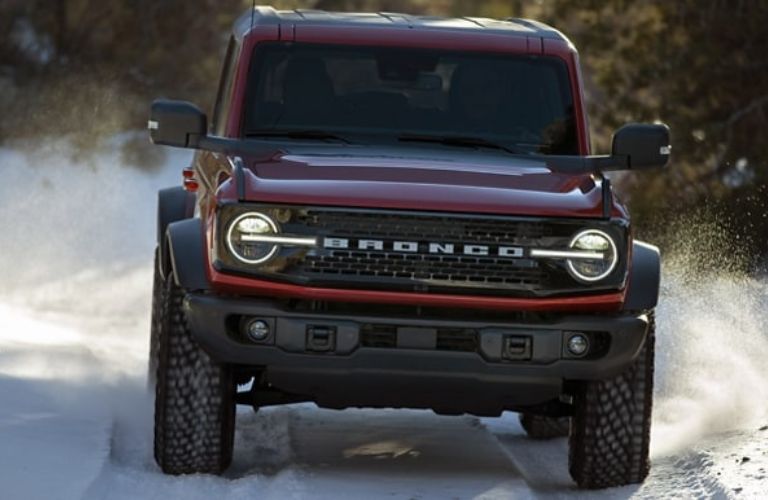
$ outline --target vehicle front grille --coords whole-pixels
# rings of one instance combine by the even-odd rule
[[[296,220],[297,227],[306,228],[306,232],[348,240],[353,248],[355,242],[367,239],[418,242],[419,251],[409,254],[390,250],[324,249],[308,253],[303,260],[290,269],[290,273],[307,277],[313,281],[399,286],[425,290],[449,290],[454,288],[516,290],[532,292],[553,286],[552,275],[556,270],[553,266],[528,258],[509,259],[491,255],[475,256],[456,254],[464,245],[481,245],[493,250],[501,246],[518,247],[566,245],[571,234],[569,230],[539,221],[517,221],[500,218],[486,218],[389,212],[345,212],[332,210],[310,209],[300,213]],[[457,251],[452,255],[428,253],[429,242],[452,244]]]
[[[353,289],[411,291],[430,293],[462,293],[536,297],[588,292],[621,288],[625,280],[626,227],[608,220],[559,219],[439,213],[343,208],[256,206],[248,208],[275,214],[283,234],[316,237],[319,244],[316,248],[281,246],[279,257],[266,268],[262,267],[247,273],[309,286]],[[532,258],[530,249],[567,250],[570,240],[587,226],[600,229],[614,235],[621,258],[613,276],[598,284],[581,284],[569,274],[564,260]],[[222,226],[231,220],[233,211],[223,215]],[[217,255],[227,257],[227,249],[220,245]],[[408,244],[408,251],[398,248],[395,244]],[[339,245],[327,244],[330,240],[344,243]],[[243,272],[242,266],[233,271]],[[222,269],[227,271],[224,259]]]
[[[456,257],[411,255],[406,256],[375,252],[330,251],[330,255],[316,256],[308,256],[302,271],[308,275],[335,276],[348,276],[376,278],[385,278],[393,280],[425,281],[437,285],[493,286],[500,285],[528,287],[539,287],[546,281],[547,273],[530,261],[510,263],[491,258]]]
[[[411,255],[393,252],[332,250],[324,254],[307,256],[303,270],[306,274],[351,276],[428,282],[434,285],[454,286],[460,284],[467,286],[509,286],[532,287],[542,286],[546,280],[546,274],[534,260],[518,259],[514,261],[486,256],[482,257],[418,254]],[[375,238],[388,240],[437,241],[451,243],[457,247],[466,244],[495,246],[529,244],[551,234],[552,229],[542,224],[514,223],[499,221],[482,221],[445,216],[435,217],[405,214],[345,213],[310,211],[302,216],[302,222],[308,227],[330,232],[333,236],[355,239]]]
[[[474,243],[481,241],[511,243],[521,243],[553,234],[554,228],[543,223],[520,222],[512,223],[508,220],[498,219],[485,219],[447,215],[425,215],[387,212],[347,212],[316,210],[310,210],[300,213],[297,220],[299,224],[341,236],[360,237],[369,237],[373,235],[379,238],[402,239],[413,239],[467,241]]]

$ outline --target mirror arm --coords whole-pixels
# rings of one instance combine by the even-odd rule
[[[196,149],[206,150],[211,152],[228,153],[233,151],[237,145],[238,141],[229,138],[205,135],[206,136],[199,136],[196,144],[192,147]]]
[[[545,157],[546,164],[553,171],[558,172],[575,174],[598,173],[605,171],[629,170],[629,157],[616,155],[596,155],[594,156],[549,156]]]
[[[258,144],[247,141],[217,136],[196,136],[195,146],[191,144],[193,136],[190,136],[190,147],[229,155],[248,155],[270,157],[281,150],[268,144]]]
[[[630,157],[625,155],[604,155],[602,156],[587,157],[588,159],[593,157],[598,171],[611,171],[630,170]]]

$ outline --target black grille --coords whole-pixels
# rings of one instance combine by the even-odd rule
[[[458,250],[465,245],[480,245],[495,249],[501,246],[551,246],[554,242],[567,243],[567,239],[559,235],[557,227],[538,222],[453,216],[438,216],[397,213],[306,210],[297,217],[296,224],[311,233],[347,239],[351,242],[367,239],[390,241],[411,241],[419,243],[419,251],[412,254],[392,251],[371,251],[348,249],[327,249],[307,254],[302,262],[290,271],[318,281],[374,282],[428,289],[440,288],[507,289],[532,291],[550,287],[551,269],[547,269],[541,262],[527,258],[512,259],[507,257],[429,254],[427,250],[429,243],[451,244]]]
[[[299,216],[297,222],[302,225],[332,233],[337,236],[360,237],[372,237],[395,239],[420,239],[477,243],[482,242],[512,244],[521,244],[552,235],[554,228],[541,223],[523,222],[513,222],[501,219],[481,219],[468,217],[419,215],[369,212],[353,212],[349,213],[333,211],[309,210]]]
[[[477,331],[473,329],[453,328],[438,329],[437,340],[437,350],[459,351],[468,352],[475,352],[478,350]]]
[[[445,351],[478,352],[478,334],[476,330],[463,328],[438,328],[436,331],[436,340],[435,349]],[[396,348],[398,344],[397,339],[398,333],[398,329],[395,325],[379,324],[364,324],[361,328],[361,345],[364,347],[383,348]]]
[[[539,287],[546,281],[547,273],[529,259],[512,262],[507,259],[413,255],[402,255],[378,252],[353,252],[332,250],[329,255],[316,255],[307,257],[302,270],[306,275],[377,277],[397,280],[424,281],[437,285],[491,286],[500,285],[528,287]]]
[[[397,327],[389,325],[375,324],[364,324],[360,330],[361,340],[361,345],[364,347],[391,348],[395,348],[397,345]]]

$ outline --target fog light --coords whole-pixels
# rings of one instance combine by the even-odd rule
[[[570,353],[575,356],[580,356],[584,355],[587,351],[589,347],[589,342],[587,338],[583,335],[579,334],[575,334],[569,338],[567,344],[567,348]]]
[[[269,337],[270,331],[269,324],[265,321],[257,319],[252,320],[246,324],[246,333],[249,339],[255,342],[259,342],[263,341]]]

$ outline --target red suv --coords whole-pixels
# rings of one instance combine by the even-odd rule
[[[669,155],[669,131],[663,124],[629,124],[615,132],[611,155],[592,156],[577,51],[557,30],[532,20],[417,17],[398,14],[346,14],[311,11],[280,11],[259,7],[243,15],[233,27],[210,127],[204,113],[188,102],[155,100],[148,125],[153,143],[198,149],[180,187],[160,191],[152,327],[150,374],[156,388],[155,458],[165,473],[220,473],[231,463],[236,404],[261,406],[308,401],[326,408],[371,407],[427,408],[442,414],[500,415],[504,411],[520,412],[523,427],[534,439],[569,435],[571,474],[580,487],[597,488],[641,482],[648,474],[654,350],[654,309],[658,298],[660,265],[658,249],[633,239],[627,210],[614,194],[603,172],[665,166]]]

